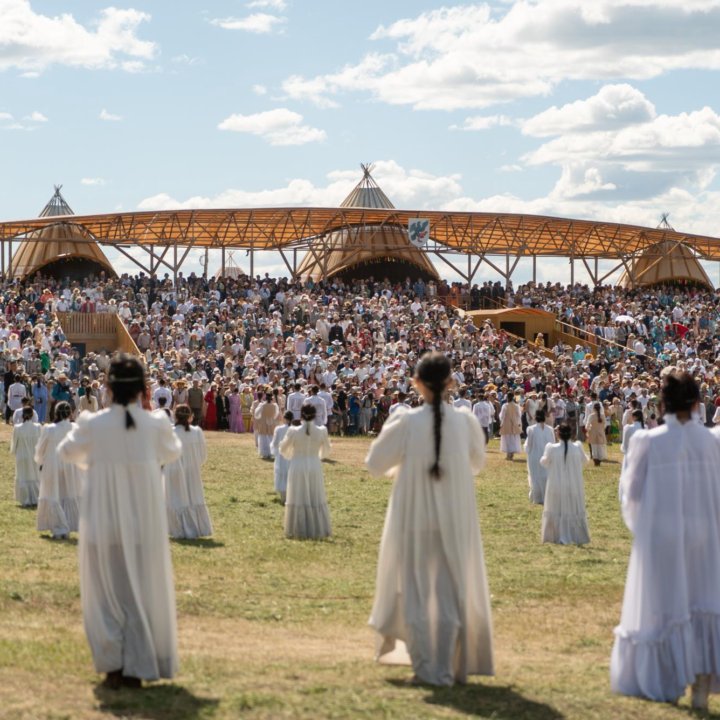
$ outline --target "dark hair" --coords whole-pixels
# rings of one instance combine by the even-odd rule
[[[193,412],[189,406],[185,404],[181,404],[176,407],[175,412],[176,426],[180,425],[180,426],[184,427],[186,432],[189,432],[190,428],[190,423],[193,416]]]
[[[26,422],[33,419],[33,412],[34,414],[33,407],[27,406],[22,409],[22,422]]]
[[[546,415],[545,410],[541,409],[538,409],[535,414],[535,418],[536,422],[540,422],[544,423],[546,419]]]
[[[274,400],[274,396],[272,392],[266,392],[265,395],[265,401],[269,403],[273,402]]]
[[[314,420],[316,416],[317,411],[314,405],[309,404],[305,404],[301,406],[301,419],[307,422],[306,429],[306,434],[309,435],[310,433],[310,422]]]
[[[644,428],[644,419],[642,410],[634,410],[632,413],[632,418],[635,420],[640,422],[643,428]]]
[[[662,391],[662,399],[665,410],[665,412],[673,414],[690,410],[700,399],[700,392],[697,384],[690,374],[683,372],[672,372],[665,376]]]
[[[135,401],[145,390],[145,375],[144,368],[137,359],[128,355],[122,354],[117,356],[110,365],[108,377],[108,385],[113,395],[113,402],[126,408],[126,429],[135,428],[135,423],[127,408],[130,403]]]
[[[570,426],[564,423],[559,425],[558,430],[558,434],[560,439],[564,444],[564,458],[566,461],[568,449],[568,442],[572,436],[572,432]]]
[[[423,355],[415,369],[415,377],[425,385],[432,393],[432,405],[434,421],[434,430],[435,461],[430,469],[431,476],[436,480],[440,479],[442,474],[439,462],[442,436],[441,430],[442,422],[442,396],[451,373],[451,363],[444,354],[437,352],[430,352]]]
[[[292,411],[286,411],[283,416],[283,419],[288,422],[292,422],[294,419],[294,415]]]
[[[602,419],[601,412],[602,408],[600,404],[601,403],[596,402],[593,406],[593,408],[597,415],[599,421],[603,420]]]
[[[72,409],[69,403],[65,401],[60,401],[55,405],[53,413],[54,420],[55,424],[71,417],[72,413]]]

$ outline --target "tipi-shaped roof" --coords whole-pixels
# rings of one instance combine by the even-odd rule
[[[226,278],[235,280],[246,275],[246,274],[234,259],[234,252],[229,250],[225,263],[224,274],[222,266],[218,268],[214,276],[216,280],[223,278]]]
[[[80,225],[64,220],[58,222],[28,234],[12,257],[12,276],[18,280],[39,272],[60,278],[69,277],[77,279],[104,271],[108,276],[117,277],[114,269],[93,237]],[[61,186],[55,186],[53,195],[41,212],[41,217],[66,217],[74,214],[61,193]]]
[[[395,209],[392,203],[373,178],[371,173],[374,168],[373,164],[360,164],[363,171],[363,177],[341,204],[341,207],[352,208]]]
[[[632,277],[625,270],[618,283],[621,287],[641,287],[667,284],[690,283],[713,289],[713,285],[704,269],[696,256],[688,246],[668,240],[656,244],[648,248],[631,262]],[[659,227],[672,230],[665,214]]]
[[[314,241],[296,272],[296,276],[317,280],[341,275],[349,277],[373,277],[378,280],[388,276],[395,281],[416,276],[438,280],[439,275],[425,253],[410,242],[406,228],[387,224],[378,226],[363,225],[329,233]],[[372,177],[372,164],[362,164],[363,177],[340,205],[346,208],[372,208],[395,209],[393,204]]]

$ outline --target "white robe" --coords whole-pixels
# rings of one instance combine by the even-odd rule
[[[694,422],[681,423],[672,415],[665,415],[665,424],[651,430],[637,431],[632,438],[621,480],[623,518],[634,536],[627,576],[620,624],[616,629],[610,669],[612,690],[621,694],[644,697],[658,701],[672,701],[680,697],[699,674],[712,674],[712,692],[720,691],[720,476],[720,445],[717,434]]]
[[[545,495],[545,489],[547,481],[547,470],[540,463],[546,445],[555,441],[554,429],[546,424],[537,423],[527,427],[527,438],[524,445],[527,457],[529,492],[529,498],[532,503],[543,504]]]
[[[109,409],[94,414],[84,413],[58,448],[59,458],[87,470],[81,501],[79,541],[80,590],[85,628],[97,671],[105,673],[122,669],[125,675],[148,680],[174,676],[178,665],[175,597],[160,466],[177,460],[182,449],[167,418],[156,416],[134,405],[127,408],[137,427],[125,429],[126,409],[113,404]]]
[[[562,544],[585,544],[590,542],[585,503],[583,475],[583,467],[589,460],[582,447],[582,443],[567,441],[567,456],[565,456],[565,442],[547,444],[540,462],[548,471],[548,475],[542,521],[541,541]]]
[[[329,536],[331,532],[331,526],[325,491],[321,458],[329,456],[331,449],[327,429],[310,422],[303,422],[301,426],[289,428],[279,448],[282,455],[289,461],[287,495],[285,510],[285,534],[287,538],[306,539],[317,539]]]
[[[30,507],[38,504],[40,478],[38,467],[35,461],[35,450],[40,437],[42,425],[29,421],[13,427],[10,450],[15,456],[15,494],[16,500],[21,506]]]
[[[271,451],[274,457],[274,488],[277,493],[286,493],[287,489],[289,462],[284,458],[280,452],[280,446],[287,433],[290,426],[286,424],[276,426],[271,445]]]
[[[372,475],[388,474],[395,480],[386,516],[379,555],[375,598],[369,623],[378,633],[377,660],[390,664],[412,664],[415,674],[424,681],[436,685],[452,685],[455,681],[464,682],[470,674],[493,675],[491,612],[475,493],[474,475],[483,466],[485,438],[478,421],[471,413],[443,404],[442,435],[440,457],[441,477],[438,481],[428,473],[435,459],[432,407],[396,411],[386,422],[378,438],[372,443],[366,462]]]
[[[203,432],[199,427],[190,426],[187,432],[183,426],[175,426],[174,431],[182,446],[182,453],[180,458],[164,467],[165,493],[169,535],[174,538],[191,539],[213,535],[213,530],[204,495],[201,469],[207,458],[206,444]]]
[[[37,519],[37,530],[48,531],[55,537],[78,531],[79,525],[79,507],[83,478],[82,471],[75,465],[63,462],[58,458],[57,447],[74,426],[68,419],[58,423],[44,426],[35,452],[35,459],[40,469],[40,486]]]

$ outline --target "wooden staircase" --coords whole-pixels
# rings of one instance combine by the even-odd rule
[[[102,313],[57,312],[56,316],[63,333],[70,344],[77,347],[83,355],[89,352],[98,352],[105,349],[109,354],[116,352],[122,352],[135,355],[140,355],[140,351],[122,321],[116,314]]]

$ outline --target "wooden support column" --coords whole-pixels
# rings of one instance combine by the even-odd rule
[[[594,259],[594,279],[593,277],[595,288],[599,285],[598,281],[599,273],[599,258],[596,256]]]
[[[575,282],[574,267],[574,258],[571,254],[570,261],[570,282],[571,286],[574,286]]]
[[[5,240],[3,237],[0,241],[0,272],[4,281],[5,278]]]
[[[532,259],[532,278],[533,284],[536,284],[537,278],[536,256],[537,255],[533,254]]]
[[[221,277],[225,278],[226,270],[226,252],[224,244],[221,249]]]
[[[252,247],[249,251],[250,258],[250,262],[249,273],[250,277],[254,279],[254,250]]]
[[[177,243],[174,244],[173,263],[173,276],[174,288],[177,292],[178,274],[178,248]]]
[[[506,284],[505,289],[509,291],[510,281],[510,256],[508,252],[506,255],[506,269],[505,274]]]
[[[209,253],[209,252],[208,248],[206,247],[204,253],[205,251],[204,258],[204,278],[207,282],[208,276]]]
[[[13,270],[13,243],[11,239],[8,244],[8,277],[12,280]]]

